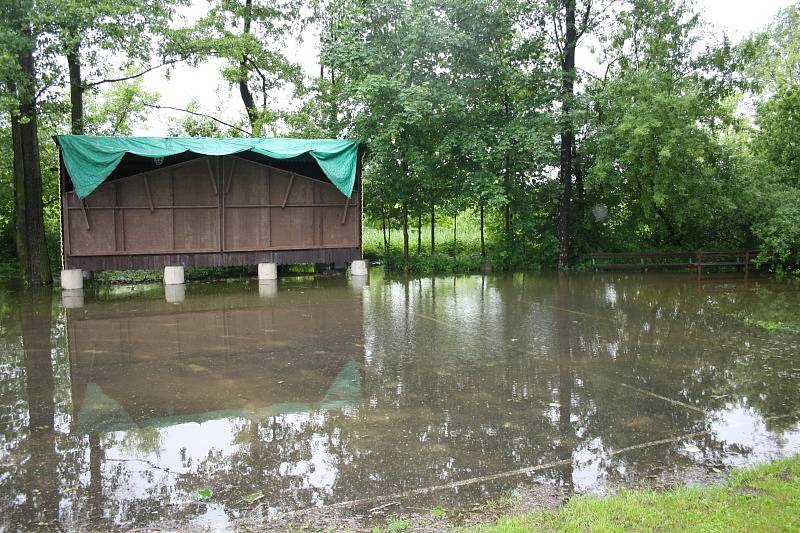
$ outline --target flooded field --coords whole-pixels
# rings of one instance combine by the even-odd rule
[[[620,486],[656,486],[718,479],[730,468],[800,452],[800,335],[795,328],[800,314],[800,290],[793,284],[738,275],[714,275],[699,281],[689,274],[525,275],[388,279],[374,269],[367,286],[342,278],[287,278],[270,287],[249,281],[189,284],[177,297],[156,286],[87,289],[82,299],[63,299],[60,292],[29,292],[9,286],[0,290],[0,441],[0,529],[124,529],[148,526],[223,529],[245,524],[280,524],[311,509],[363,516],[373,509],[466,511],[486,501],[539,487],[567,496],[575,492],[606,492]]]

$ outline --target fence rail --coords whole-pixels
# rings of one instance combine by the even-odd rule
[[[750,264],[753,257],[758,255],[758,251],[743,250],[741,251],[704,251],[682,252],[653,252],[595,253],[589,255],[594,270],[650,270],[678,269],[695,270],[700,276],[704,268],[733,267],[737,268],[742,267],[745,273],[749,272]]]

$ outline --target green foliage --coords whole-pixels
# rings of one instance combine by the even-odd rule
[[[184,49],[196,61],[209,57],[214,57],[226,60],[222,72],[223,78],[240,91],[253,136],[261,136],[269,126],[274,128],[278,115],[274,101],[280,91],[301,87],[302,74],[300,67],[287,57],[285,49],[285,37],[301,23],[301,0],[281,0],[277,1],[251,0],[236,2],[225,0],[214,0],[209,3],[207,14],[200,19],[194,27],[183,32],[180,38]]]
[[[163,281],[163,270],[128,270],[122,271],[108,270],[94,273],[93,282],[99,284],[130,284],[159,283]],[[254,275],[255,271],[253,267],[190,267],[185,269],[185,280],[190,281],[199,281],[211,279],[232,278],[241,278]]]
[[[142,77],[131,80],[114,84],[107,90],[86,101],[85,128],[86,134],[99,135],[131,135],[135,127],[143,123],[151,112],[148,106],[156,103],[159,97],[157,93],[149,92],[144,89]]]
[[[472,528],[468,531],[500,533],[546,531],[745,531],[797,530],[800,526],[800,457],[796,457],[737,472],[723,486],[704,488],[683,488],[662,492],[625,490],[614,496],[605,498],[587,497],[575,497],[557,511],[544,511],[510,517],[502,517],[493,525],[483,525]]]
[[[800,246],[800,146],[794,141],[797,129],[800,125],[800,83],[780,90],[758,106],[756,117],[758,127],[750,150],[745,157],[751,162],[742,170],[746,182],[752,221],[752,229],[762,252],[759,261],[771,263],[775,269],[796,268]]]
[[[723,101],[731,92],[710,54],[695,55],[693,51],[701,35],[697,20],[682,2],[638,2],[618,14],[616,26],[605,53],[618,60],[609,66],[609,76],[592,84],[587,94],[591,111],[588,136],[580,150],[591,162],[586,178],[586,204],[607,206],[609,214],[608,220],[597,220],[589,213],[585,214],[583,231],[589,230],[595,248],[600,243],[601,249],[680,248],[696,249],[741,240],[741,236],[727,231],[736,209],[729,195],[731,176],[727,168],[727,156],[720,142],[719,132],[734,120]]]
[[[400,533],[412,530],[412,523],[410,519],[398,516],[394,516],[387,519],[386,525],[384,529],[378,529],[378,531],[386,533]]]
[[[357,2],[341,0],[332,4],[324,30],[322,61],[336,82],[323,86],[339,100],[336,117],[346,131],[368,143],[369,149],[364,171],[366,215],[373,225],[408,226],[410,217],[436,218],[436,212],[451,214],[483,206],[491,217],[503,210],[527,211],[524,191],[552,158],[553,121],[546,109],[550,101],[547,80],[552,65],[544,49],[542,31],[523,38],[519,25],[533,16],[528,5],[518,2],[495,3],[482,0],[466,2],[422,0],[411,2],[388,1]]]

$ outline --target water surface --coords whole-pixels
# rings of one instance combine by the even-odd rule
[[[736,275],[714,275],[699,282],[688,274],[524,275],[388,279],[373,269],[368,286],[342,278],[281,279],[275,288],[254,281],[188,284],[183,297],[166,299],[161,285],[87,289],[80,306],[66,309],[60,292],[0,289],[0,442],[0,526],[4,529],[115,529],[175,524],[224,530],[243,516],[268,518],[308,507],[337,506],[359,509],[398,499],[409,505],[466,507],[524,485],[551,483],[568,492],[602,491],[621,485],[644,485],[653,480],[693,481],[699,472],[716,472],[800,451],[800,335],[791,328],[791,319],[800,315],[800,290],[793,284]]]

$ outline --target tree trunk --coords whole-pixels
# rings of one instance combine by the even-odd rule
[[[14,163],[16,243],[17,254],[21,274],[25,283],[33,285],[49,284],[51,280],[48,255],[45,241],[42,198],[42,181],[37,126],[37,122],[34,52],[32,44],[20,53],[18,60],[24,77],[19,86],[15,86],[19,101],[19,113],[11,116],[12,143]],[[29,31],[26,36],[33,43]]]
[[[506,242],[506,248],[509,249],[512,241],[512,217],[510,201],[512,197],[511,185],[510,162],[510,158],[507,151],[504,155],[503,182],[503,187],[505,195],[505,204],[503,208],[504,224],[504,231]],[[509,95],[505,93],[503,102],[506,121],[507,123],[510,119]]]
[[[66,57],[68,66],[71,110],[71,132],[78,135],[84,134],[85,130],[84,119],[84,109],[83,100],[84,90],[81,69],[80,42],[76,42],[69,50]]]
[[[28,447],[30,455],[27,464],[27,484],[32,489],[31,516],[25,518],[31,521],[31,529],[59,530],[59,524],[58,456],[56,447],[55,416],[55,384],[51,353],[50,335],[52,315],[52,292],[48,289],[37,291],[25,291],[20,302],[20,323],[25,356],[26,388],[28,403]]]
[[[403,201],[402,218],[403,240],[403,257],[405,264],[406,268],[408,267],[409,253],[409,240],[408,225],[409,219],[408,206],[407,201]]]
[[[422,218],[422,212],[421,210],[418,212],[417,227],[418,232],[417,237],[417,254],[418,256],[421,252],[421,240]]]
[[[454,216],[453,237],[453,257],[457,257],[457,212]]]
[[[481,201],[480,208],[480,235],[481,253],[481,257],[485,259],[486,255],[485,246],[484,227],[484,205]]]
[[[574,135],[571,112],[574,93],[575,59],[575,51],[577,43],[576,14],[576,0],[564,0],[566,25],[562,62],[561,117],[560,175],[561,191],[559,205],[558,232],[559,244],[558,269],[563,270],[569,267],[570,227],[570,208],[572,188],[572,159],[574,139]]]
[[[384,260],[388,259],[389,243],[387,236],[387,230],[386,215],[384,206],[382,204],[381,209],[381,219],[383,236],[384,246]]]
[[[435,204],[431,202],[430,223],[431,221],[430,228],[430,243],[431,255],[435,255]]]
[[[249,69],[246,63],[247,57],[243,56],[240,62],[240,68],[238,85],[241,98],[246,110],[251,127],[252,136],[260,136],[259,113],[255,103],[253,95],[248,86],[249,76]],[[252,0],[246,0],[245,7],[243,25],[243,34],[250,34],[252,15]]]

